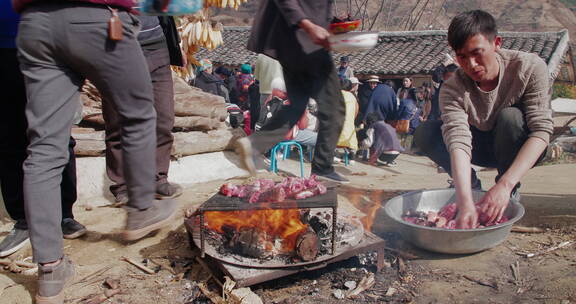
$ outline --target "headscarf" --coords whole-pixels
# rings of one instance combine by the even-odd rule
[[[201,64],[197,67],[197,71],[200,72],[201,72],[212,67],[212,64],[210,60],[208,59],[203,59],[198,63]]]
[[[251,65],[246,63],[241,65],[241,73],[244,74],[251,74],[252,72],[252,67],[250,66]]]

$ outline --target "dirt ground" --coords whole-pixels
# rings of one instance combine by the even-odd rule
[[[266,303],[529,303],[576,303],[576,245],[527,259],[522,254],[535,253],[565,241],[576,241],[576,191],[573,186],[575,165],[568,167],[551,167],[538,170],[527,178],[523,200],[528,210],[522,225],[544,227],[545,233],[531,234],[512,233],[503,244],[484,252],[468,255],[443,255],[420,250],[403,241],[392,226],[377,217],[381,224],[373,231],[386,240],[387,251],[385,256],[386,266],[382,271],[375,273],[374,254],[365,254],[313,271],[309,271],[250,287]],[[221,289],[208,271],[197,262],[198,251],[190,248],[183,220],[185,211],[196,207],[215,193],[223,180],[191,186],[179,199],[180,212],[170,229],[165,229],[138,242],[127,244],[118,235],[125,221],[125,213],[122,209],[107,207],[94,207],[88,202],[79,202],[75,208],[76,218],[90,230],[85,237],[75,240],[65,240],[65,252],[77,265],[78,273],[76,283],[67,289],[66,303],[84,303],[107,290],[103,283],[107,279],[118,279],[121,292],[102,303],[166,304],[171,303],[212,303],[199,289],[199,284],[207,280],[207,288],[221,294]],[[385,170],[367,168],[360,166],[337,169],[354,175],[350,186],[343,186],[338,189],[340,212],[357,215],[376,214],[382,201],[405,191],[444,185],[445,177],[425,163],[426,170],[414,167],[414,172],[424,171],[436,177],[424,177],[410,183],[410,171],[401,178],[402,168],[379,174],[366,170]],[[32,272],[14,273],[0,269],[0,303],[31,304],[35,291],[35,276]],[[352,281],[357,283],[374,273],[375,284],[355,298],[337,300],[335,293],[346,292]],[[147,274],[123,260],[123,256],[142,263],[158,272]],[[11,260],[22,260],[31,256],[31,250],[28,246],[10,257]],[[556,176],[556,182],[551,182],[544,192],[533,186],[548,180],[549,176]],[[400,159],[400,167],[422,161],[416,157]],[[9,222],[0,226],[0,237],[4,237],[12,226]],[[482,182],[493,178],[493,172],[481,172]],[[511,265],[518,265],[517,272],[513,271]],[[357,203],[359,194],[363,203]]]

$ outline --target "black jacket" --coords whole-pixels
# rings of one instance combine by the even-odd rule
[[[203,71],[198,73],[197,77],[193,80],[193,86],[197,87],[206,92],[226,98],[225,94],[220,86],[223,86],[223,81],[217,76],[208,73]]]
[[[170,64],[177,66],[183,66],[184,62],[181,51],[179,43],[180,39],[173,17],[163,16],[159,17],[160,24],[163,30],[165,35],[170,57]]]

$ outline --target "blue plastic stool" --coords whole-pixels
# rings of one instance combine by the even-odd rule
[[[278,171],[277,164],[276,154],[279,147],[284,149],[283,157],[284,159],[288,157],[290,148],[294,145],[298,148],[299,152],[301,177],[304,177],[303,151],[302,147],[298,142],[292,141],[283,141],[274,146],[271,151],[270,155],[271,159],[270,166],[270,171],[275,173]]]
[[[347,166],[349,165],[349,154],[348,150],[344,149],[345,150],[344,155],[344,165]]]
[[[349,164],[349,153],[347,149],[343,149],[344,151],[343,158],[345,167],[346,166],[350,165]]]

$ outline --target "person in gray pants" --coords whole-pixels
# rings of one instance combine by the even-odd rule
[[[89,79],[98,89],[104,98],[112,101],[120,119],[125,176],[129,196],[127,224],[122,236],[127,240],[136,240],[168,224],[176,209],[174,200],[154,201],[155,185],[156,114],[154,109],[151,80],[143,54],[136,38],[139,27],[139,21],[128,12],[131,7],[123,7],[122,2],[107,0],[101,4],[75,1],[58,2],[46,1],[14,1],[15,10],[22,13],[17,40],[18,54],[26,84],[28,103],[26,107],[29,141],[28,156],[24,163],[24,195],[27,221],[29,225],[34,260],[40,264],[38,275],[37,303],[63,303],[63,289],[74,273],[72,264],[63,254],[62,243],[60,186],[62,171],[68,160],[68,144],[74,117],[79,105],[80,89],[85,79]],[[116,13],[121,23],[122,40],[115,40],[108,33],[109,21]],[[117,2],[117,14],[110,6]]]

